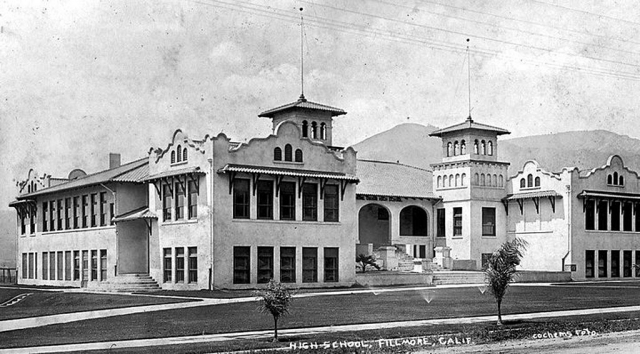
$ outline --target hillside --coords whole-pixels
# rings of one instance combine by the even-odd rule
[[[546,170],[557,172],[564,167],[577,167],[582,170],[587,170],[604,165],[608,157],[613,154],[619,154],[627,166],[633,170],[640,172],[640,140],[601,130],[595,131],[578,131],[500,140],[498,153],[500,161],[510,162],[509,175],[515,174],[523,165],[526,161],[534,159]],[[401,124],[387,131],[380,133],[354,145],[360,159],[369,159],[389,161],[396,161],[415,166],[430,169],[430,164],[439,162],[441,158],[441,139],[427,136],[438,127],[425,126],[418,124]]]

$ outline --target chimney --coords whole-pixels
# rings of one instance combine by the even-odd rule
[[[121,164],[121,155],[118,153],[109,153],[109,169],[113,169],[119,167]]]

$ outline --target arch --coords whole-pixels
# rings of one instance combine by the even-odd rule
[[[457,187],[461,185],[460,182],[460,174],[456,174],[455,177],[455,186]]]
[[[177,162],[181,162],[182,155],[181,151],[182,151],[181,145],[178,145],[176,151],[177,158]]]
[[[438,176],[437,179],[437,186],[438,188],[442,187],[442,176]]]
[[[188,155],[188,149],[185,147],[183,150],[183,154],[181,155],[183,155],[182,159],[183,161],[187,161]]]
[[[174,155],[176,155],[175,151],[172,151],[171,154],[171,159],[170,159],[172,164],[176,162],[175,159],[176,161],[176,156]]]
[[[488,141],[488,150],[487,154],[490,156],[494,155],[493,154],[493,145],[492,141]]]
[[[526,183],[525,178],[521,178],[520,183],[520,188],[524,188],[526,187]]]
[[[371,203],[361,207],[358,213],[358,234],[360,244],[373,244],[374,249],[381,246],[390,244],[391,236],[391,232],[390,228],[391,224],[391,214],[387,208],[379,204]]]
[[[493,176],[493,186],[496,187],[498,186],[497,176],[495,173]]]
[[[280,147],[276,147],[274,150],[274,160],[277,161],[281,161],[282,159],[282,149]]]
[[[464,172],[461,176],[461,186],[465,186],[466,175]]]
[[[318,127],[316,122],[314,120],[311,124],[311,138],[313,139],[317,139]]]
[[[448,157],[452,156],[452,143],[450,142],[447,143],[447,147],[446,156]]]
[[[618,185],[618,173],[616,172],[614,172],[613,177],[613,183],[614,185]]]
[[[498,186],[500,187],[504,187],[504,178],[502,174],[500,174],[498,178],[499,178]]]
[[[530,173],[527,177],[527,187],[533,187],[533,175],[531,174]]]
[[[400,214],[399,225],[400,229],[398,233],[402,236],[428,236],[428,216],[426,211],[420,207],[416,206],[407,206],[401,210]]]
[[[540,177],[536,176],[538,177],[535,177],[534,184],[535,187],[540,187],[540,182],[541,184]]]
[[[305,119],[302,123],[302,136],[304,137],[308,137],[308,123]]]
[[[455,141],[454,144],[453,151],[453,155],[455,156],[460,154],[460,149],[458,141]]]
[[[481,140],[481,153],[482,155],[486,155],[486,144],[485,140]]]
[[[486,185],[487,186],[491,187],[492,185],[492,179],[491,174],[487,174]]]
[[[613,181],[612,176],[610,173],[607,177],[607,184],[609,184],[609,185],[613,184]]]
[[[619,178],[619,184],[620,186],[624,186],[624,176],[620,175]]]
[[[480,182],[479,177],[479,173],[475,173],[474,179],[474,183],[475,185],[479,185]]]
[[[474,142],[474,154],[479,154],[479,143],[477,139]]]
[[[296,149],[295,154],[295,162],[303,162],[303,153],[301,149]]]
[[[462,140],[460,146],[460,153],[461,155],[465,155],[466,153],[466,144],[465,140]]]
[[[450,175],[449,176],[449,185],[447,186],[451,187],[455,184],[454,175],[452,174]]]
[[[292,147],[290,144],[286,144],[285,147],[285,161],[292,161]]]
[[[320,124],[320,139],[325,140],[326,138],[326,125],[324,122]]]
[[[485,174],[481,174],[480,179],[480,186],[485,186]]]

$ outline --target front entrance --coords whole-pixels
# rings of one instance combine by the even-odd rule
[[[358,217],[358,228],[359,244],[373,244],[373,249],[376,249],[381,246],[390,245],[391,243],[391,232],[390,234],[391,217],[388,209],[378,204],[371,203],[364,206],[360,209]]]

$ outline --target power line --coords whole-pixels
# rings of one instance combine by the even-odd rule
[[[542,1],[534,0],[530,0],[528,1],[532,2],[555,7],[576,12],[587,14],[601,18],[605,18],[616,21],[617,22],[625,22],[633,25],[636,26],[640,25],[640,23],[618,18],[613,17],[601,14],[594,13],[579,9],[572,8],[556,4],[554,4]]]

